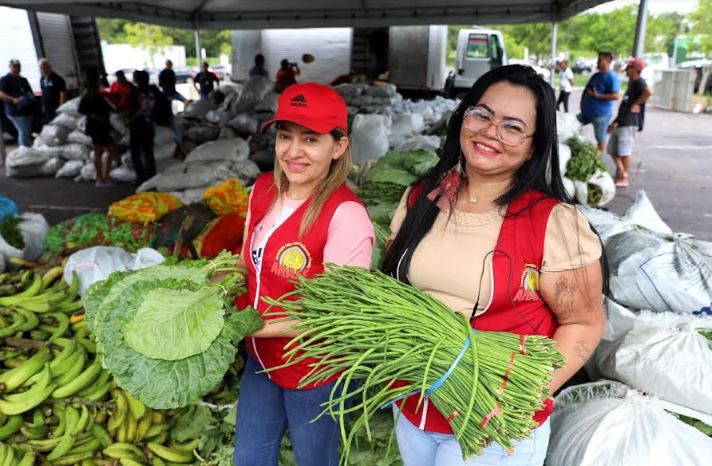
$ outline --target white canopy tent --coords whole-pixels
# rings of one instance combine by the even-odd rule
[[[255,29],[278,28],[345,27],[382,27],[396,25],[514,23],[537,22],[558,22],[609,0],[350,0],[306,0],[299,2],[292,0],[142,0],[138,1],[64,0],[0,0],[0,4],[25,9],[74,15],[122,18],[130,20],[190,29]]]

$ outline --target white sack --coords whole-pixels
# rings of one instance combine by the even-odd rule
[[[7,155],[5,162],[6,175],[10,177],[31,177],[40,176],[40,171],[42,166],[50,157],[30,147],[20,146]]]
[[[0,235],[0,256],[3,256],[6,261],[13,257],[19,257],[24,259],[33,261],[37,259],[42,255],[44,239],[49,230],[49,225],[45,218],[41,214],[31,213],[24,213],[17,216],[22,221],[17,225],[24,242],[24,248],[21,250],[9,245]]]
[[[62,158],[51,158],[44,163],[39,169],[39,174],[42,176],[51,176],[49,177],[55,176],[59,169],[61,169],[65,162]]]
[[[59,146],[64,145],[71,130],[63,127],[49,124],[43,127],[38,137],[43,144],[50,146]]]
[[[617,275],[611,277],[610,287],[613,298],[618,302],[632,309],[644,309],[659,312],[692,313],[699,311],[712,303],[712,243],[696,240],[690,236],[676,235],[673,240],[657,247],[651,247],[634,254],[618,265]]]
[[[113,112],[110,116],[110,124],[112,128],[123,136],[128,134],[128,128],[124,118],[122,115]]]
[[[55,175],[56,178],[73,178],[79,175],[83,166],[84,166],[84,162],[80,160],[76,160],[74,161],[68,161],[59,169]]]
[[[251,113],[240,113],[228,122],[227,125],[237,131],[244,133],[253,134],[258,132],[260,121]]]
[[[79,286],[79,294],[83,296],[93,283],[107,279],[112,272],[143,269],[164,262],[164,257],[157,251],[150,248],[142,248],[134,254],[117,247],[96,246],[75,252],[68,259],[64,271],[64,279],[67,284],[71,284],[75,271],[80,281]]]
[[[69,143],[75,143],[80,144],[91,147],[93,145],[91,137],[87,135],[83,132],[79,130],[73,130],[68,136],[66,141]]]
[[[70,131],[77,129],[78,118],[73,117],[66,113],[59,113],[50,123],[50,125],[64,128]]]
[[[362,163],[368,160],[376,160],[385,154],[389,148],[388,136],[390,124],[390,117],[383,115],[367,115],[359,114],[355,116],[352,125],[352,131],[350,137],[352,147],[353,161],[358,164]]]
[[[92,148],[83,144],[71,143],[62,146],[62,157],[67,160],[88,160],[92,152]]]
[[[648,466],[652,465],[697,466],[708,464],[712,454],[712,439],[693,427],[686,424],[667,412],[654,400],[615,382],[602,381],[568,388],[561,392],[555,399],[555,410],[551,418],[551,434],[547,456],[547,466]]]
[[[712,331],[712,317],[684,315],[643,311],[634,319],[632,329],[627,332],[618,332],[620,337],[610,342],[604,339],[594,356],[597,369],[603,376],[621,381],[634,388],[654,395],[666,400],[707,414],[712,416],[712,351],[709,340],[699,333],[699,330]]]
[[[560,143],[566,143],[571,137],[577,136],[582,126],[577,119],[575,114],[556,111],[557,138]]]
[[[137,176],[134,170],[125,166],[120,166],[115,168],[110,171],[110,177],[115,180],[120,182],[129,183],[133,183],[137,181]]]
[[[414,150],[421,150],[436,151],[440,148],[441,140],[439,136],[435,135],[419,135],[406,139],[396,146],[394,150],[397,152],[406,152]]]
[[[78,118],[82,115],[78,112],[80,102],[82,97],[77,97],[67,101],[61,105],[57,109],[57,113],[63,113],[76,118]]]
[[[199,146],[190,152],[185,159],[185,163],[200,163],[218,161],[224,161],[234,163],[247,160],[249,153],[249,145],[243,138],[234,138],[232,139],[225,139],[208,142]]]
[[[602,199],[592,207],[600,207],[605,205],[611,201],[615,196],[616,189],[614,180],[608,172],[597,171],[588,181],[584,182],[574,180],[575,190],[575,197],[578,202],[584,205],[588,205],[589,185],[594,185],[599,187],[602,192]]]

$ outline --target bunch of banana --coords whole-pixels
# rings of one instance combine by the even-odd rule
[[[82,305],[78,295],[79,280],[75,273],[71,286],[67,287],[63,280],[59,279],[63,272],[62,266],[55,266],[43,274],[35,271],[30,272],[31,280],[26,287],[22,286],[22,290],[8,296],[6,288],[4,296],[0,297],[0,307],[6,307],[19,308],[38,313],[54,312],[59,313],[69,313],[80,310]],[[18,283],[24,283],[27,272],[23,272],[22,276]]]

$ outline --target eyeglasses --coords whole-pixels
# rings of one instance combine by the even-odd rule
[[[516,120],[505,119],[496,124],[496,134],[499,141],[508,146],[516,147],[520,145],[528,138],[532,137],[534,134],[527,134],[528,128],[524,123]],[[483,133],[488,130],[491,125],[495,124],[495,120],[493,114],[488,110],[480,106],[475,106],[466,108],[464,115],[463,124],[469,131]]]

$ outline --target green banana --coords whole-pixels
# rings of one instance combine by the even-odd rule
[[[125,458],[138,459],[144,463],[147,459],[143,451],[133,444],[125,442],[116,442],[103,450],[104,454],[112,458],[118,459]]]
[[[116,410],[109,421],[107,426],[110,431],[118,428],[124,421],[126,415],[128,411],[128,403],[124,395],[124,391],[117,389],[110,391],[116,403]]]
[[[3,364],[8,368],[10,369],[14,369],[19,367],[25,363],[29,358],[25,355],[21,355],[16,357],[12,358],[5,359]],[[2,387],[2,385],[0,385],[0,390]]]
[[[101,446],[105,448],[109,446],[114,442],[104,427],[99,424],[95,423],[90,427],[90,431],[95,438],[101,443]]]
[[[77,395],[82,398],[97,391],[97,389],[101,388],[110,381],[111,375],[108,371],[104,369],[100,373],[98,377],[88,386],[78,392]]]
[[[187,452],[155,443],[150,442],[146,444],[148,449],[158,456],[167,461],[178,463],[188,463],[193,462],[195,458],[192,452]]]
[[[58,418],[58,423],[52,431],[52,436],[57,437],[62,436],[66,428],[66,409],[63,405],[59,404],[55,404],[53,409],[54,415]]]
[[[60,376],[55,379],[58,386],[62,386],[68,383],[73,380],[83,372],[86,361],[86,351],[81,347],[80,347],[73,358],[73,362],[70,368],[67,372]]]
[[[98,376],[102,369],[102,364],[101,357],[97,357],[92,364],[87,367],[83,372],[65,385],[62,385],[53,392],[52,396],[57,399],[71,396],[90,385]]]
[[[76,353],[78,347],[78,343],[75,339],[71,339],[70,341],[54,359],[54,360],[50,362],[50,367],[53,377],[59,377],[68,371],[72,365],[74,353]]]
[[[52,392],[57,386],[51,382],[51,376],[48,364],[43,370],[44,374],[31,388],[22,393],[9,395],[0,400],[0,412],[9,415],[21,414],[34,408],[47,399]]]
[[[152,424],[152,413],[150,408],[148,408],[146,413],[138,422],[136,436],[135,441],[139,442],[145,438]]]
[[[45,425],[39,425],[35,426],[24,426],[20,428],[20,432],[26,437],[31,440],[37,440],[42,439],[46,437],[49,431],[49,427]]]
[[[55,312],[50,313],[46,313],[43,317],[48,317],[53,318],[57,321],[57,325],[52,325],[46,324],[39,327],[41,330],[46,331],[52,334],[50,341],[52,341],[60,337],[68,330],[69,326],[69,318],[66,314]]]
[[[141,419],[144,415],[146,411],[146,407],[144,403],[139,400],[135,398],[128,392],[124,392],[128,403],[129,410],[132,414],[136,420]]]
[[[77,339],[78,341],[87,351],[88,352],[92,354],[96,354],[97,350],[96,347],[96,343],[87,338],[83,338],[79,337]]]
[[[2,462],[0,462],[0,466],[12,466],[15,460],[15,448],[11,445],[7,445],[4,449],[0,458],[2,458]]]
[[[65,431],[60,441],[57,445],[47,456],[47,461],[54,461],[68,454],[76,441],[76,434],[75,430],[79,422],[80,415],[76,408],[71,405],[67,407],[66,414],[67,419]]]
[[[200,439],[199,438],[187,442],[182,444],[172,444],[171,447],[176,449],[178,450],[191,452],[198,448],[200,443]]]
[[[26,332],[35,329],[39,324],[39,319],[35,313],[31,311],[17,307],[16,311],[23,316],[25,320],[25,324],[20,327],[19,326],[19,330]]]
[[[20,350],[16,350],[12,349],[14,350],[4,350],[0,352],[0,361],[3,361],[7,359],[15,358],[23,354],[24,353]]]
[[[170,425],[167,423],[160,423],[158,424],[153,424],[146,433],[145,438],[151,439],[165,432],[169,429]]]
[[[28,287],[23,291],[11,297],[17,299],[24,299],[33,297],[39,294],[43,287],[43,283],[42,276],[36,273],[33,273],[33,280],[29,287]],[[0,301],[0,305],[2,305],[2,301]]]
[[[44,341],[48,340],[51,335],[51,334],[42,330],[34,330],[30,331],[30,336],[32,340],[40,341]]]
[[[91,419],[87,406],[83,404],[81,407],[81,411],[79,419],[74,427],[70,432],[71,435],[76,435],[85,430],[88,426]]]
[[[48,269],[42,277],[43,285],[43,289],[45,289],[53,283],[55,279],[62,275],[64,268],[60,265]]]
[[[82,398],[88,401],[98,401],[102,400],[109,391],[113,385],[113,381],[110,380],[102,385],[100,385],[92,391],[82,396],[80,395]]]
[[[54,449],[60,442],[63,438],[63,436],[58,437],[53,437],[48,439],[36,440],[29,440],[25,443],[35,451],[44,452],[48,452]]]
[[[70,450],[69,454],[74,454],[88,452],[96,452],[102,448],[102,444],[98,439],[94,438],[90,438],[80,444],[78,443]]]
[[[6,337],[14,334],[21,331],[20,328],[25,326],[26,320],[22,315],[15,311],[11,313],[12,320],[12,324],[6,327],[0,329],[0,338]]]
[[[81,461],[80,466],[98,466],[97,463],[90,458],[89,458]]]
[[[0,441],[4,440],[8,438],[20,429],[23,423],[23,418],[19,415],[11,415],[13,416],[8,416],[4,424],[0,428]]]
[[[88,451],[88,452],[69,454],[51,462],[53,466],[65,466],[77,464],[86,459],[88,459],[94,456],[94,451]]]
[[[83,303],[81,300],[73,301],[62,301],[56,306],[56,310],[63,313],[70,314],[79,310],[83,308]]]
[[[0,384],[4,389],[6,391],[11,391],[19,387],[28,379],[41,370],[45,364],[51,359],[51,352],[46,347],[38,352],[19,366],[13,369],[0,374]]]
[[[133,459],[127,458],[123,458],[119,459],[119,461],[122,466],[144,466],[144,464],[140,462],[134,461]]]
[[[24,454],[20,460],[17,464],[17,466],[33,466],[35,461],[36,454],[31,450],[26,450],[25,449]]]
[[[160,458],[156,456],[154,456],[151,460],[151,466],[166,466],[166,463]]]

